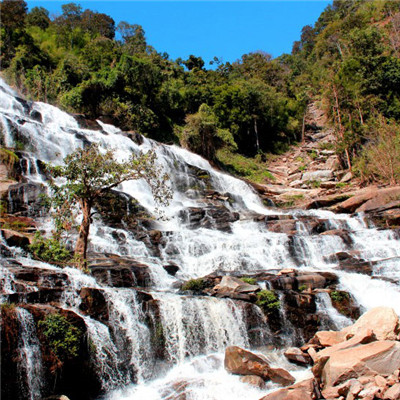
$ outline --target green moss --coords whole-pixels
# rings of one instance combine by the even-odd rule
[[[74,358],[78,356],[82,336],[82,332],[68,321],[65,317],[60,314],[50,314],[42,321],[40,321],[38,325],[46,339],[50,347],[60,360],[65,361],[63,360]]]
[[[348,300],[349,299],[349,295],[347,292],[341,291],[331,291],[330,294],[330,296],[333,302],[336,303],[341,303]]]
[[[240,278],[242,281],[251,285],[255,285],[257,281],[255,278],[247,277],[244,277]]]
[[[270,313],[279,310],[280,306],[280,302],[274,292],[270,290],[261,290],[261,291],[257,293],[257,299],[256,304],[264,310],[265,312]]]
[[[205,287],[205,283],[203,279],[199,278],[197,279],[193,279],[189,280],[182,285],[181,290],[188,291],[186,290],[196,291],[200,291],[204,289]]]
[[[307,285],[303,284],[304,285],[300,285],[298,288],[299,291],[303,291],[307,289]]]

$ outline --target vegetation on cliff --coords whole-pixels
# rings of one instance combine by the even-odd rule
[[[160,53],[147,43],[143,27],[126,22],[115,23],[111,17],[71,3],[62,5],[62,15],[50,19],[47,9],[35,7],[28,13],[24,0],[1,2],[2,19],[1,36],[1,62],[8,79],[32,98],[56,104],[69,111],[83,113],[90,117],[102,117],[126,130],[134,130],[161,141],[178,142],[223,166],[230,159],[228,167],[233,173],[241,169],[242,157],[257,157],[256,168],[261,171],[266,168],[266,153],[278,153],[302,138],[305,111],[308,103],[318,101],[329,118],[337,139],[336,148],[344,168],[354,169],[364,181],[378,180],[393,184],[399,182],[400,172],[398,122],[400,118],[400,3],[390,0],[335,0],[325,10],[314,25],[303,27],[300,40],[294,43],[292,54],[285,54],[275,59],[262,51],[246,54],[234,63],[214,61],[215,70],[207,70],[202,59],[193,55],[186,60],[173,60],[165,53]],[[266,174],[247,172],[243,175],[262,182]]]

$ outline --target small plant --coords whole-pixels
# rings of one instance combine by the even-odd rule
[[[82,334],[80,330],[71,324],[65,317],[60,314],[49,314],[44,320],[39,322],[38,326],[43,330],[43,334],[46,338],[51,348],[60,360],[64,361],[64,360],[73,358],[78,356]]]
[[[335,144],[331,142],[323,142],[325,143],[320,143],[318,146],[320,150],[334,150],[335,148]]]
[[[331,300],[335,303],[341,303],[344,301],[349,299],[349,295],[347,292],[341,291],[331,291],[330,294]]]
[[[196,291],[200,291],[204,289],[205,285],[205,283],[203,279],[199,278],[197,279],[191,279],[186,282],[182,285],[181,290],[188,291],[186,290]]]
[[[314,160],[318,157],[318,153],[314,150],[312,150],[312,151],[309,155],[312,160]]]
[[[5,164],[8,169],[12,168],[19,160],[19,157],[12,151],[8,149],[2,148],[0,148],[0,163]]]
[[[251,285],[255,285],[257,281],[256,280],[255,278],[247,277],[244,277],[240,278],[242,281],[246,283]]]
[[[306,170],[307,169],[307,165],[305,164],[303,165],[298,168],[300,172],[301,171],[302,172]]]
[[[307,285],[303,284],[304,285],[300,285],[298,288],[298,289],[300,292],[306,290],[307,289]]]
[[[299,162],[304,162],[304,158],[300,156],[296,158],[296,161]]]
[[[261,291],[257,293],[257,299],[256,304],[260,307],[265,311],[269,313],[279,310],[280,306],[280,302],[274,292],[270,290],[261,290]]]
[[[44,238],[40,233],[41,232],[36,232],[32,244],[29,245],[29,249],[33,256],[39,260],[51,263],[64,263],[68,262],[72,260],[72,256],[70,251],[60,241],[53,237],[48,239]]]
[[[16,306],[15,303],[1,303],[0,305],[0,309],[2,312],[7,311],[11,311],[15,310]]]
[[[335,184],[335,187],[338,189],[345,187],[349,184],[345,182],[339,182]]]
[[[321,181],[319,180],[310,180],[312,181],[307,181],[305,182],[307,185],[312,187],[313,188],[320,188],[321,184]]]

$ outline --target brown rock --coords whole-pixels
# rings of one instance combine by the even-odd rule
[[[282,368],[271,368],[268,373],[269,377],[270,378],[272,382],[277,383],[283,386],[287,386],[292,385],[295,381],[296,380],[289,372]]]
[[[241,382],[246,383],[252,386],[258,387],[260,389],[264,389],[266,385],[265,386],[265,382],[261,377],[254,375],[245,375],[247,376],[242,376],[240,379]]]
[[[269,373],[270,367],[268,361],[265,357],[261,355],[257,355],[249,351],[240,348],[240,347],[234,346],[226,347],[224,365],[226,370],[234,374],[245,375],[255,375],[259,376],[265,380],[269,379]]]
[[[355,378],[363,376],[374,376],[378,374],[389,375],[400,365],[400,343],[392,341],[378,341],[364,345],[334,352],[327,361],[323,368],[321,377],[325,387],[337,385],[351,378]]]
[[[388,400],[400,400],[400,384],[398,383],[396,383],[385,392],[383,396],[383,399]]]
[[[313,340],[314,343],[314,340],[322,346],[325,347],[329,347],[337,344],[346,340],[346,334],[340,331],[320,331],[318,332],[317,332],[312,340]]]
[[[260,400],[314,400],[318,398],[316,394],[316,388],[317,384],[313,378],[306,380],[302,381],[294,385],[277,391],[269,394],[261,398]]]
[[[348,335],[352,335],[364,333],[368,330],[372,330],[378,340],[398,340],[400,331],[400,325],[399,318],[393,309],[388,307],[378,307],[368,311],[359,318],[356,323],[341,330]]]
[[[7,244],[8,245],[14,247],[20,247],[24,248],[28,246],[30,242],[27,236],[19,232],[7,229],[3,229],[2,228],[1,233]]]
[[[284,354],[287,359],[292,362],[298,364],[303,365],[307,365],[311,363],[311,358],[309,354],[305,353],[300,349],[295,347],[291,347],[286,350]]]

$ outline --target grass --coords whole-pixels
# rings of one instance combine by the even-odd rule
[[[251,285],[255,285],[257,281],[255,278],[247,277],[243,277],[239,279],[246,283]]]
[[[251,181],[259,183],[263,183],[267,180],[272,181],[275,179],[271,173],[267,169],[267,164],[259,159],[261,157],[250,158],[244,157],[244,156],[230,151],[226,149],[222,149],[217,152],[217,157],[218,161],[222,164],[223,168],[234,175],[245,178]]]
[[[191,279],[186,282],[182,285],[181,290],[186,291],[190,290],[193,291],[200,291],[204,289],[205,285],[205,283],[203,279],[199,278],[200,279]]]

